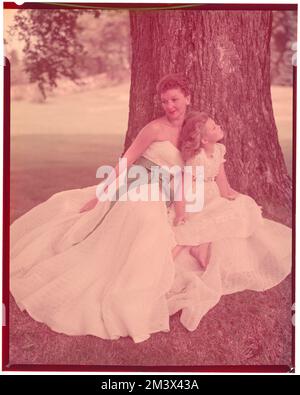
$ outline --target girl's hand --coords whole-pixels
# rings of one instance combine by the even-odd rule
[[[233,189],[231,187],[229,193],[224,197],[227,198],[229,200],[234,200],[238,197],[239,193],[240,192],[238,192]]]
[[[81,208],[79,212],[81,213],[83,212],[92,210],[96,205],[98,203],[98,199],[96,198],[93,199],[89,201]]]
[[[184,214],[176,216],[173,222],[174,227],[175,226],[182,225],[186,222],[186,216],[187,215]]]

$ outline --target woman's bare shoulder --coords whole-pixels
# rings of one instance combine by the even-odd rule
[[[143,129],[152,130],[158,130],[162,128],[164,123],[163,118],[158,118],[151,121],[147,124],[145,126]]]
[[[163,118],[158,118],[153,120],[146,125],[144,127],[141,131],[144,134],[151,135],[152,138],[156,140],[164,140],[169,137],[164,128],[164,123]]]

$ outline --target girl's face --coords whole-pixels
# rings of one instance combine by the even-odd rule
[[[166,115],[169,120],[175,120],[185,116],[186,109],[190,101],[190,96],[185,96],[182,91],[178,88],[167,90],[167,91],[161,94],[161,103]]]
[[[215,143],[221,140],[224,136],[224,132],[221,127],[214,122],[211,118],[209,118],[205,125],[205,131],[206,129],[205,135],[203,139],[204,140],[203,142],[211,143]]]

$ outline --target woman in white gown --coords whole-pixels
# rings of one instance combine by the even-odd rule
[[[216,241],[212,246],[212,254],[208,269],[203,273],[198,264],[185,250],[174,261],[171,254],[176,242],[172,228],[172,209],[167,210],[164,201],[116,201],[111,208],[111,202],[99,202],[95,196],[97,184],[86,188],[63,191],[55,194],[15,221],[11,226],[10,289],[19,307],[27,312],[36,320],[46,324],[55,331],[71,335],[94,335],[104,339],[116,339],[128,335],[137,343],[148,339],[151,333],[169,330],[169,316],[181,309],[181,322],[189,330],[196,329],[203,315],[216,304],[222,295],[246,289],[264,290],[277,284],[290,272],[291,258],[291,233],[289,228],[268,220],[268,234],[259,230],[251,239]],[[166,116],[153,121],[143,129],[125,155],[129,165],[141,158],[148,163],[171,166],[183,164],[177,145],[179,134],[189,102],[189,96],[184,80],[179,76],[170,75],[161,81],[158,90]],[[243,265],[239,265],[240,252],[243,254]]]

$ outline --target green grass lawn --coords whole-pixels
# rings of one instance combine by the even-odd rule
[[[11,221],[57,191],[96,184],[96,169],[103,164],[114,165],[122,152],[127,125],[129,84],[55,97],[50,97],[46,103],[42,104],[25,101],[12,101],[11,106]]]

